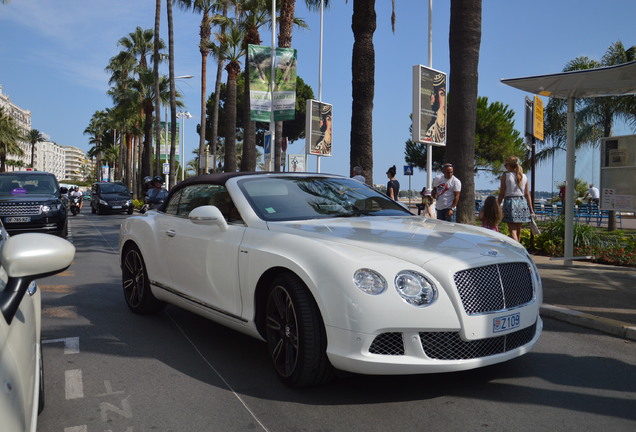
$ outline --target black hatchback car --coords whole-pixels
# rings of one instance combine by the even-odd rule
[[[101,182],[92,184],[90,204],[92,213],[102,214],[106,213],[125,212],[132,214],[134,210],[134,206],[132,200],[131,193],[125,185],[121,183]]]
[[[64,187],[60,187],[55,175],[47,172],[32,171],[0,172],[0,217],[7,232],[12,235],[28,232],[50,233],[65,238],[68,232],[67,209],[62,196],[69,191]]]

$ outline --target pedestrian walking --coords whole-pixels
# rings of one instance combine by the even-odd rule
[[[395,177],[397,171],[395,165],[394,165],[388,169],[386,173],[389,180],[387,184],[387,194],[392,200],[399,201],[399,194],[400,186],[399,181],[396,180]]]
[[[436,205],[437,219],[449,221],[453,221],[455,216],[456,208],[460,197],[461,189],[461,181],[454,176],[453,164],[447,163],[442,166],[443,174],[436,178],[433,182],[432,196],[436,201]]]
[[[501,176],[500,189],[498,200],[498,204],[503,203],[503,222],[507,223],[510,237],[519,242],[521,234],[521,227],[523,223],[529,223],[531,218],[534,214],[533,208],[528,186],[528,181],[527,177],[524,173],[517,157],[511,156],[505,159],[504,166],[508,171]]]

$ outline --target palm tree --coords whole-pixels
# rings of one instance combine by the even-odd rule
[[[155,173],[157,174],[161,172],[160,149],[161,133],[160,114],[161,105],[160,94],[159,73],[160,51],[160,26],[161,0],[156,0],[155,11],[155,19],[153,45],[153,72],[155,89],[154,94],[155,129],[154,130],[155,136],[156,164]]]
[[[474,145],[476,120],[478,87],[478,71],[479,51],[481,40],[481,26],[482,4],[481,0],[451,0],[450,34],[449,39],[450,61],[450,81],[454,94],[462,95],[462,103],[449,104],[448,118],[453,119],[454,127],[448,129],[446,152],[447,162],[452,162],[455,166],[456,175],[462,180],[462,192],[458,212],[458,223],[471,223],[474,216],[474,163],[475,149]]]
[[[225,0],[223,6],[222,14],[214,17],[213,22],[219,26],[219,31],[215,35],[216,44],[211,43],[211,53],[217,60],[217,70],[215,84],[214,100],[212,110],[212,121],[210,139],[210,145],[212,146],[213,164],[212,170],[216,172],[217,158],[217,146],[220,91],[222,81],[223,67],[225,61],[223,54],[226,49],[223,35],[225,35],[228,11],[231,0]],[[201,133],[206,134],[206,130],[201,127]]]
[[[229,172],[233,172],[237,170],[236,157],[236,125],[237,81],[237,77],[240,72],[240,59],[245,53],[243,47],[244,32],[235,24],[231,24],[228,28],[224,41],[226,49],[222,56],[227,60],[227,64],[225,68],[227,72],[227,94],[226,117],[225,155],[224,164],[224,171]]]
[[[170,164],[169,183],[170,186],[176,184],[176,160],[175,156],[177,133],[176,108],[176,88],[174,68],[174,33],[172,0],[167,0],[167,14],[169,41],[169,52],[168,56],[169,62],[170,102],[170,115],[171,129],[170,156],[169,160]]]
[[[613,127],[616,120],[622,120],[628,122],[634,122],[636,115],[633,96],[612,96],[583,99],[577,99],[575,142],[576,149],[586,146],[593,147],[599,147],[601,137],[609,137],[613,135]],[[565,149],[566,143],[566,132],[567,100],[551,98],[545,110],[545,144],[552,144],[537,154],[537,160],[545,160],[561,149]],[[618,41],[611,45],[606,52],[600,62],[586,57],[578,57],[567,63],[563,70],[564,72],[616,65],[636,60],[636,45],[626,49],[622,43]],[[614,212],[611,212],[608,222],[608,231],[616,230]]]
[[[5,110],[0,107],[0,172],[6,172],[6,165],[7,156],[11,155],[24,156],[24,151],[19,147],[19,142],[25,138],[20,129],[16,124],[14,119],[3,111]]]
[[[199,148],[198,154],[201,161],[205,155],[205,150],[206,142],[205,142],[207,98],[207,58],[212,49],[210,40],[211,34],[212,14],[223,9],[227,10],[227,0],[178,0],[178,5],[183,9],[192,9],[194,12],[202,14],[199,33],[200,37],[199,49],[201,54],[201,110]],[[199,165],[198,173],[203,174],[205,168]]]
[[[104,111],[96,111],[93,115],[88,126],[83,133],[91,136],[89,142],[94,146],[89,150],[91,157],[96,157],[96,165],[97,173],[96,177],[98,181],[101,180],[100,169],[101,171],[102,144],[105,132],[107,129],[106,120],[107,122],[107,113]]]
[[[46,140],[42,134],[36,129],[31,129],[28,135],[28,141],[30,142],[31,146],[31,168],[35,168],[34,164],[34,160],[35,146],[37,143],[46,141]]]
[[[244,31],[243,47],[245,54],[245,65],[248,64],[247,49],[249,44],[260,45],[261,41],[259,31],[260,27],[272,19],[268,16],[271,14],[271,3],[264,0],[248,0],[240,3],[239,25]],[[244,96],[243,123],[244,127],[243,148],[241,163],[241,171],[254,171],[256,164],[256,143],[255,139],[256,131],[256,127],[255,122],[250,119],[249,76],[249,71],[246,65],[244,72],[245,77],[244,82]]]
[[[354,42],[352,54],[352,105],[350,143],[350,169],[354,166],[362,166],[366,172],[373,172],[373,148],[372,122],[375,77],[375,53],[373,41],[373,36],[376,29],[376,23],[375,0],[353,0],[352,30],[354,37]]]

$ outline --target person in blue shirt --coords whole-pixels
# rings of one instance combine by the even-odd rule
[[[152,188],[148,190],[146,197],[146,202],[149,206],[149,209],[156,209],[161,206],[168,195],[168,191],[163,187],[163,178],[160,176],[155,176],[152,180]]]

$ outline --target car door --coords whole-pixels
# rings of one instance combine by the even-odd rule
[[[228,315],[237,316],[241,315],[242,305],[239,284],[238,264],[239,248],[245,229],[245,224],[229,224],[227,231],[216,225],[199,225],[192,222],[187,216],[190,211],[201,205],[209,205],[217,194],[226,193],[224,185],[191,185],[184,189],[181,194],[175,194],[167,204],[166,212],[157,216],[157,235],[163,261],[169,270],[170,287],[200,306],[206,308],[210,308]]]
[[[36,373],[39,369],[38,344],[39,333],[37,328],[39,321],[39,294],[33,286],[23,298],[15,316],[9,324],[1,313],[0,316],[0,382],[2,386],[0,393],[0,429],[4,431],[24,431],[31,430],[32,415],[38,396],[36,389]],[[0,293],[4,289],[7,278],[4,269],[0,267]]]

